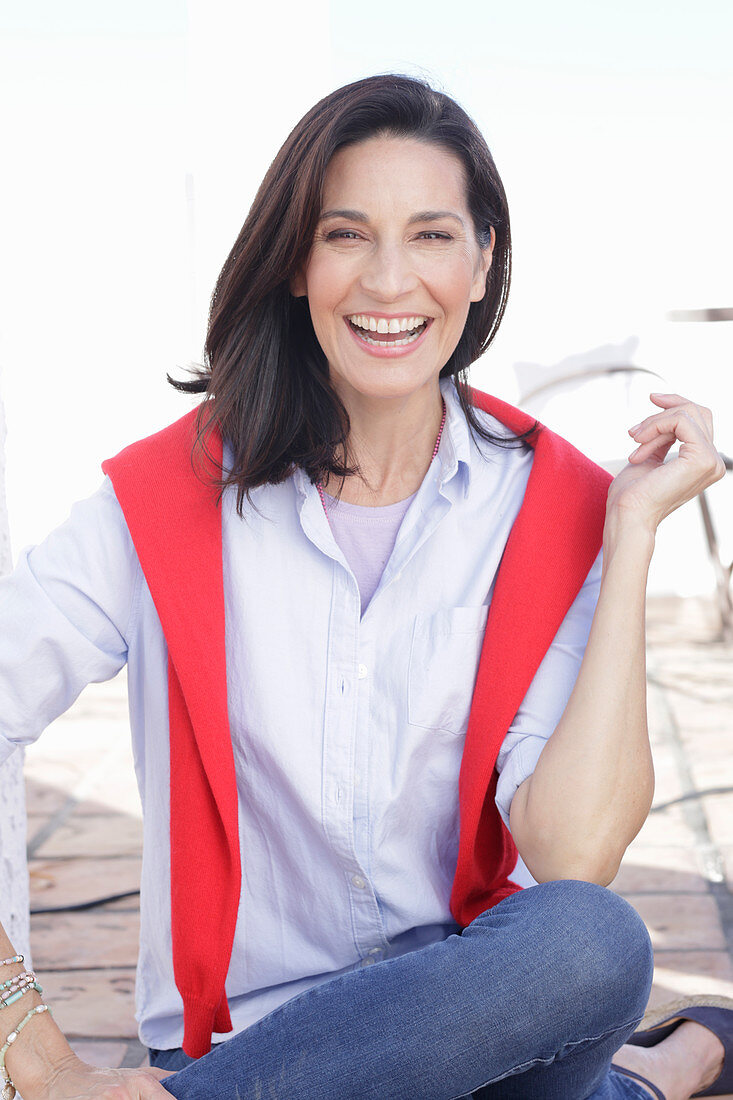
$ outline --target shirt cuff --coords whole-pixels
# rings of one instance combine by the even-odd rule
[[[0,731],[0,767],[9,759],[20,746],[19,744],[10,740]]]
[[[533,773],[543,748],[547,742],[547,738],[534,735],[527,735],[509,752],[504,761],[498,779],[495,798],[497,808],[507,828],[510,829],[509,818],[511,803],[518,787]]]

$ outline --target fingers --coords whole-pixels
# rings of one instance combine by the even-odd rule
[[[135,1087],[138,1091],[134,1091],[130,1094],[135,1097],[139,1096],[139,1100],[163,1100],[163,1098],[170,1100],[170,1093],[157,1081],[146,1074],[145,1078],[135,1082]]]
[[[632,461],[636,463],[644,461],[651,457],[655,457],[661,461],[663,461],[669,450],[678,439],[673,433],[661,433],[650,440],[639,445],[628,457],[630,462]]]
[[[638,452],[644,451],[648,455],[666,444],[666,450],[676,441],[710,448],[713,444],[704,427],[690,412],[687,405],[676,407],[647,419],[633,429],[629,429],[629,433],[640,446]]]
[[[139,1089],[140,1100],[162,1100],[163,1097],[170,1097],[170,1092],[169,1094],[158,1081],[167,1076],[175,1075],[175,1071],[165,1071],[152,1067],[145,1067],[145,1069],[140,1071],[141,1076],[139,1081],[135,1078],[135,1083]]]
[[[672,406],[666,411],[649,418],[628,431],[639,444],[629,457],[629,463],[638,464],[651,458],[661,464],[675,441],[681,442],[679,457],[694,464],[704,489],[725,475],[725,466],[713,443],[704,418],[698,419],[695,413],[701,411],[701,407],[686,403]],[[655,395],[672,398],[679,395]]]
[[[693,402],[689,399],[679,394],[671,394],[653,393],[649,395],[652,402],[667,410],[676,409],[680,412],[683,407],[688,416],[697,421],[712,441],[714,437],[713,415],[711,409]],[[660,413],[644,419],[637,427],[646,425],[654,420]]]
[[[679,394],[668,394],[652,393],[650,399],[665,409],[652,415],[630,429],[629,433],[639,445],[629,456],[629,461],[638,464],[650,458],[662,463],[673,444],[679,440],[681,444],[679,457],[693,460],[710,484],[724,475],[725,467],[713,443],[713,420],[711,410],[695,403]]]
[[[677,394],[662,394],[654,393],[649,396],[655,403],[664,407],[665,411],[649,416],[629,430],[629,434],[639,443],[643,445],[652,442],[654,446],[645,448],[645,457],[659,449],[660,444],[673,444],[676,438],[686,442],[712,445],[713,439],[712,412],[705,407],[698,405]],[[701,434],[689,436],[689,432],[685,432],[685,423],[695,425]]]

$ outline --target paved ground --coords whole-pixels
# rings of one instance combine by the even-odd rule
[[[638,909],[650,929],[656,953],[656,978],[651,1001],[658,1004],[682,993],[713,992],[733,996],[733,759],[729,747],[733,725],[733,645],[718,641],[714,609],[703,600],[652,599],[648,603],[649,713],[657,776],[655,803],[649,819],[628,852],[614,887]],[[32,908],[65,907],[138,890],[140,866],[141,818],[127,731],[124,679],[92,686],[27,754],[28,829]],[[56,1019],[83,1058],[100,1065],[139,1066],[145,1058],[134,1020],[133,991],[138,932],[138,899],[135,894],[91,909],[32,916],[32,955]]]

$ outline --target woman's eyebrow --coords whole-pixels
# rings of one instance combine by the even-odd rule
[[[449,211],[423,211],[412,215],[408,220],[408,225],[423,222],[429,222],[447,218],[453,218],[465,228],[464,220],[456,213]],[[320,220],[325,220],[330,218],[341,217],[345,219],[362,223],[366,223],[370,220],[365,213],[359,211],[347,209],[334,209],[323,212],[320,216]]]

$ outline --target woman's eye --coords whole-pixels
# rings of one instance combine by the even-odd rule
[[[343,230],[330,231],[327,235],[327,240],[338,239],[358,239],[359,235],[355,231]],[[432,231],[425,231],[419,234],[419,237],[437,240],[444,240],[448,241],[452,239],[449,234]]]

